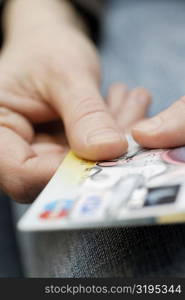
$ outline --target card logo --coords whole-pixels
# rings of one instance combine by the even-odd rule
[[[45,220],[48,219],[57,219],[64,218],[68,216],[71,209],[73,205],[73,200],[71,199],[59,199],[45,205],[43,210],[40,214],[39,216],[40,218]]]

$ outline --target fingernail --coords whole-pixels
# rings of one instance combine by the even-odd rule
[[[155,131],[159,129],[162,126],[162,122],[161,118],[158,117],[154,117],[149,120],[143,121],[137,124],[134,128],[134,130],[143,131]]]
[[[121,140],[122,138],[120,134],[113,130],[99,130],[101,131],[97,131],[97,132],[90,135],[89,136],[87,139],[88,144],[109,143],[115,143]]]

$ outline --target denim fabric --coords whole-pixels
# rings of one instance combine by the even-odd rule
[[[11,209],[10,202],[9,198],[5,196],[6,195],[0,193],[0,277],[18,277],[22,275],[22,273],[17,245],[16,242],[14,228],[12,220],[12,214]]]
[[[185,0],[180,0],[108,0],[106,19],[104,25],[104,41],[102,46],[103,66],[104,73],[103,80],[104,90],[112,82],[116,80],[126,82],[130,87],[143,86],[149,89],[152,93],[154,101],[150,111],[152,115],[165,108],[179,97],[185,94],[185,69],[184,65],[185,55]]]
[[[134,277],[138,278],[142,277],[161,276],[180,276],[185,277],[185,225],[176,225],[174,226],[160,226],[106,229],[102,230],[80,231],[73,231],[49,233],[36,233],[24,234],[24,244],[27,255],[25,255],[25,262],[27,265],[27,276],[79,278],[77,277]]]
[[[61,232],[20,234],[20,242],[28,276],[59,277],[124,277],[129,276],[133,277],[152,276],[185,276],[185,225],[138,227],[83,231],[69,231]],[[107,86],[115,80],[124,81],[131,87],[140,85],[150,88],[154,97],[154,102],[151,108],[150,114],[154,114],[170,104],[180,96],[185,94],[184,80],[185,76],[185,1],[175,0],[114,0],[108,1],[106,18],[104,22],[104,36],[101,49],[103,64],[103,91],[105,92]]]

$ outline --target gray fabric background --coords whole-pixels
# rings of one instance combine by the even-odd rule
[[[0,278],[5,277],[17,277],[22,276],[22,269],[21,267],[19,254],[17,244],[16,245],[15,233],[12,220],[12,212],[9,198],[0,192]]]
[[[150,89],[154,98],[153,104],[151,108],[151,113],[153,114],[166,107],[173,101],[185,94],[185,0],[107,0],[107,6],[106,19],[104,25],[104,39],[102,49],[104,77],[103,75],[103,83],[104,89],[112,82],[116,80],[122,81],[133,87],[140,85]]]
[[[123,228],[89,231],[74,231],[68,232],[46,233],[19,234],[20,243],[28,276],[75,277],[121,277],[130,276],[135,277],[148,276],[185,276],[185,225],[178,225],[174,226],[162,226],[131,228]],[[104,22],[104,36],[101,49],[103,64],[103,89],[104,93],[109,84],[116,80],[125,82],[131,87],[141,85],[149,88],[152,92],[154,99],[150,114],[153,114],[167,106],[179,97],[185,94],[185,1],[177,0],[113,0],[108,2],[106,18]],[[16,208],[20,212],[20,206]]]

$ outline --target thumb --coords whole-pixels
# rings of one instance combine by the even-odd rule
[[[91,160],[96,160],[111,159],[120,156],[126,151],[127,147],[126,139],[122,137],[122,135],[107,108],[99,92],[98,86],[94,83],[93,79],[81,75],[69,82],[71,83],[64,87],[56,83],[52,88],[52,96],[55,108],[58,112],[64,122],[65,127],[68,140],[71,147],[78,155]]]
[[[136,125],[132,130],[132,134],[135,140],[141,145],[148,148],[166,148],[180,146],[185,144],[185,96],[180,99],[167,109],[160,113],[156,116],[150,119],[141,122]]]

